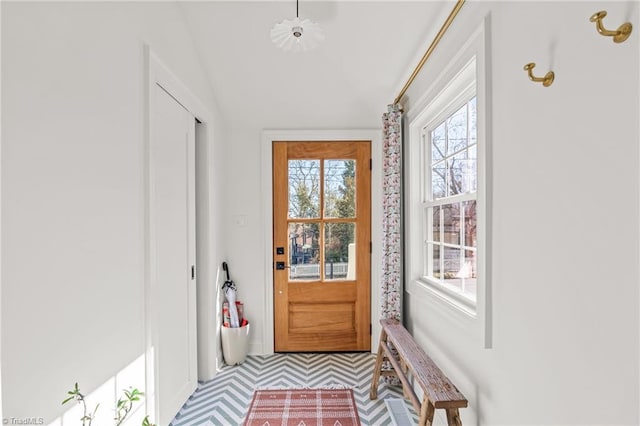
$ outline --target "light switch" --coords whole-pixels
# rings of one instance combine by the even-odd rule
[[[234,218],[234,224],[238,227],[244,227],[248,224],[247,223],[246,215],[235,215]]]

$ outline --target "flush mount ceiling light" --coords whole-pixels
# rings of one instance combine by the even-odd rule
[[[270,33],[271,39],[276,46],[286,51],[294,51],[292,52],[306,51],[315,48],[325,37],[322,28],[317,24],[308,19],[303,19],[299,18],[298,9],[298,0],[296,0],[296,17],[290,20],[286,19],[280,23],[275,24]]]

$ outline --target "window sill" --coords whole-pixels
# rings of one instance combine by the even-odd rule
[[[474,320],[477,316],[477,308],[476,303],[441,284],[426,277],[422,277],[411,281],[409,292],[415,294],[425,296],[434,301],[438,305],[448,311],[452,311],[468,320]]]

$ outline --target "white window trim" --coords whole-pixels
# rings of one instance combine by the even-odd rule
[[[406,263],[408,291],[416,301],[448,321],[459,325],[465,332],[477,337],[486,349],[492,346],[491,287],[491,245],[489,240],[491,233],[490,209],[491,203],[491,174],[490,117],[488,57],[488,34],[489,16],[450,61],[448,65],[407,115],[409,140],[406,146],[406,162],[408,166],[406,180]],[[477,237],[477,292],[475,304],[467,298],[424,276],[423,272],[426,258],[423,229],[426,225],[422,211],[426,197],[424,185],[426,170],[422,167],[427,154],[425,145],[422,141],[423,129],[443,120],[460,106],[462,100],[475,94],[477,106],[477,135],[478,163],[477,218],[478,222]]]

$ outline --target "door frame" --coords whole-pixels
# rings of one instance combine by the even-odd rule
[[[273,264],[274,260],[273,249],[273,188],[272,145],[274,141],[361,141],[366,140],[371,141],[371,156],[372,160],[371,183],[371,238],[372,242],[371,267],[371,351],[375,353],[377,349],[380,331],[379,316],[380,311],[379,302],[381,245],[382,201],[382,129],[355,129],[353,130],[264,130],[262,134],[261,149],[262,171],[262,211],[264,236],[265,270],[265,301],[262,331],[263,338],[261,350],[257,348],[251,348],[251,353],[260,353],[265,355],[274,354],[274,317]]]
[[[143,51],[146,83],[144,97],[144,188],[145,192],[144,237],[144,305],[145,389],[146,396],[144,400],[146,411],[157,422],[159,415],[156,387],[157,366],[155,362],[154,343],[157,339],[156,326],[153,320],[155,312],[152,284],[155,280],[156,260],[153,248],[155,239],[153,223],[154,218],[151,206],[153,195],[151,191],[152,168],[151,159],[151,120],[153,105],[153,91],[157,84],[195,117],[200,122],[196,124],[196,153],[204,152],[206,157],[204,161],[207,167],[203,167],[203,160],[196,159],[195,181],[196,189],[196,225],[208,229],[206,235],[199,235],[196,231],[196,322],[197,360],[197,379],[201,380],[203,375],[215,375],[215,366],[200,366],[202,352],[213,345],[202,345],[201,336],[208,336],[209,341],[216,336],[214,321],[203,322],[199,312],[214,312],[215,306],[211,294],[215,294],[214,283],[214,269],[208,265],[209,259],[214,258],[215,243],[212,226],[202,226],[201,219],[211,217],[210,199],[202,194],[210,194],[213,187],[213,173],[209,170],[212,163],[214,117],[202,101],[162,62],[149,45],[144,44]]]

